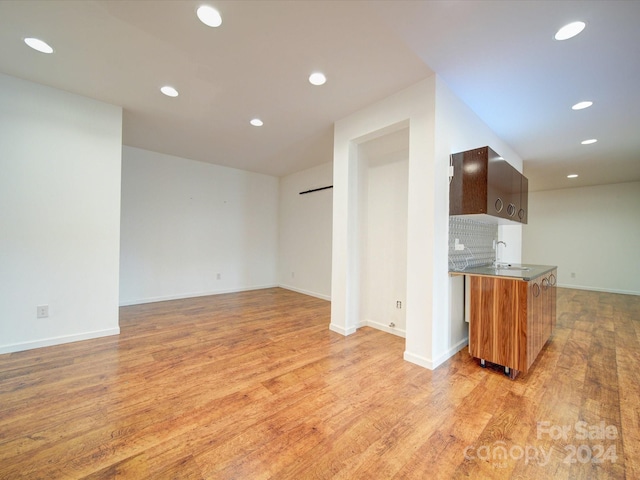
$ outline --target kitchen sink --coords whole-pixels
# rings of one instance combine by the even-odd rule
[[[508,270],[527,271],[531,269],[528,267],[519,266],[515,265],[507,264],[498,264],[494,267],[496,271],[497,270]]]

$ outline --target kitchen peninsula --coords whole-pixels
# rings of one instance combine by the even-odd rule
[[[550,337],[556,321],[556,286],[557,266],[536,265],[498,264],[466,268],[461,271],[450,271],[451,275],[466,275],[470,290],[469,299],[470,317],[469,350],[471,355],[479,359],[482,366],[487,362],[503,366],[507,375],[513,379],[520,373],[527,372]]]

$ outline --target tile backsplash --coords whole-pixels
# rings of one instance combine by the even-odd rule
[[[450,270],[462,270],[467,267],[471,267],[490,264],[495,260],[495,251],[493,247],[493,242],[498,240],[498,226],[494,224],[487,224],[471,220],[461,217],[449,216],[449,266]],[[458,239],[459,244],[464,245],[464,250],[455,250],[455,240]]]

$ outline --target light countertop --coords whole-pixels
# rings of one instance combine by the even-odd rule
[[[557,266],[528,264],[514,264],[500,263],[497,268],[493,265],[488,265],[473,267],[468,267],[463,270],[450,270],[449,273],[453,275],[497,276],[498,277],[505,277],[527,281],[532,280],[548,273],[557,268]]]

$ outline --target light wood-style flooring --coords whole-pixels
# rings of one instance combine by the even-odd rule
[[[0,356],[0,479],[68,479],[393,479],[512,478],[525,479],[640,479],[640,297],[563,289],[558,289],[558,327],[529,372],[512,381],[499,371],[480,368],[465,349],[432,372],[403,360],[404,339],[366,327],[346,338],[329,331],[330,302],[277,288],[121,308],[120,315],[121,335]]]

